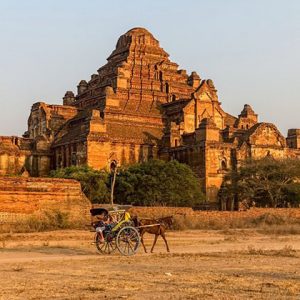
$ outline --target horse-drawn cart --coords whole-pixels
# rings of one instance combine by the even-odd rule
[[[96,230],[94,242],[99,253],[104,254],[111,254],[117,249],[122,255],[129,256],[134,255],[142,242],[145,252],[147,251],[143,242],[143,236],[145,232],[155,234],[155,239],[151,251],[152,252],[158,236],[160,235],[164,239],[168,252],[169,248],[165,236],[165,228],[172,223],[172,217],[168,217],[159,219],[148,219],[138,220],[137,217],[131,218],[130,214],[124,209],[114,209],[108,210],[104,208],[92,208],[90,211],[93,219],[100,215],[107,222],[102,233],[102,235],[97,232],[97,222],[92,222],[93,226]]]
[[[94,208],[90,210],[92,217],[99,215],[104,216],[108,220],[112,220],[105,226],[105,230],[103,232],[104,241],[101,241],[100,236],[96,231],[95,236],[95,240],[94,242],[99,253],[104,254],[110,254],[117,249],[123,255],[127,256],[134,255],[137,251],[140,244],[140,237],[139,232],[134,226],[134,224],[130,217],[130,214],[124,210],[112,210],[110,211],[103,208]]]

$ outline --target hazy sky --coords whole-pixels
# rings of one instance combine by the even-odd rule
[[[43,101],[48,103],[59,104],[66,90],[76,91],[76,86],[81,79],[88,79],[101,66],[114,48],[119,36],[133,27],[145,27],[159,40],[161,45],[170,55],[171,60],[179,64],[179,68],[185,69],[189,72],[195,70],[203,78],[212,78],[225,111],[237,115],[245,103],[251,104],[261,121],[274,122],[285,136],[288,128],[300,127],[300,0],[250,0],[196,0],[192,1],[174,0],[127,0],[119,1],[33,0],[0,0],[0,30],[1,34],[0,51],[0,135],[21,135],[26,129],[31,106],[34,102]]]

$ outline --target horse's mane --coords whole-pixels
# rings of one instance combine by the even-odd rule
[[[156,219],[158,222],[158,223],[162,223],[168,227],[170,227],[173,223],[173,216],[171,215],[172,216],[168,216]]]

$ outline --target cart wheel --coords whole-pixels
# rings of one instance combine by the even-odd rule
[[[140,237],[139,233],[137,229],[131,226],[126,226],[121,229],[118,233],[116,239],[116,244],[118,249],[121,254],[127,256],[134,255],[137,251],[140,244]]]
[[[105,242],[103,243],[100,242],[100,238],[99,234],[96,233],[95,238],[95,244],[97,249],[100,254],[110,254],[115,251],[116,247],[116,246],[115,237],[114,239],[111,235],[107,235],[105,238]]]

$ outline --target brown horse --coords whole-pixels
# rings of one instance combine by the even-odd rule
[[[159,235],[162,237],[165,243],[168,252],[170,252],[168,244],[165,235],[165,231],[171,227],[173,223],[173,216],[167,216],[169,217],[165,217],[156,219],[139,219],[136,217],[133,218],[133,221],[136,227],[139,227],[139,230],[141,238],[141,242],[143,246],[145,252],[147,253],[147,250],[144,244],[144,242],[143,237],[146,232],[155,235],[154,241],[151,250],[151,254],[157,241]]]

